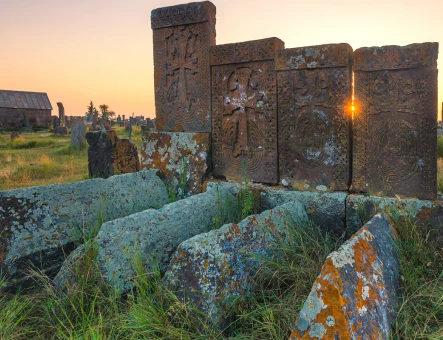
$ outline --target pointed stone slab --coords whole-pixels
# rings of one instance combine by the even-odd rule
[[[424,199],[435,199],[437,194],[437,156],[436,152],[437,106],[437,74],[436,63],[438,52],[438,43],[411,44],[405,47],[393,46],[362,48],[355,51],[354,58],[356,110],[354,120],[353,189],[360,192],[367,192],[372,195],[391,196],[398,195],[405,197]]]
[[[301,190],[316,190],[323,191],[346,190],[350,184],[351,121],[352,85],[352,48],[347,44],[332,44],[280,50],[276,63],[278,72],[277,81],[278,85],[279,155],[280,183]]]
[[[210,64],[209,60],[210,46],[215,45],[215,18],[216,8],[210,1],[204,1],[156,9],[151,12],[151,23],[153,31],[154,59],[154,77],[156,112],[156,127],[160,131],[211,132]]]

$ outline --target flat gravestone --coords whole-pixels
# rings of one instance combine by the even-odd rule
[[[352,48],[347,44],[332,44],[280,50],[276,61],[278,92],[279,157],[280,179],[282,184],[298,189],[329,191],[348,189],[350,182],[351,125],[352,119]]]
[[[284,42],[277,38],[259,40],[211,47],[212,93],[213,170],[215,175],[237,180],[246,175],[252,181],[274,184],[278,182],[277,111],[277,96],[275,62],[275,57],[278,49],[284,49]]]
[[[80,147],[85,144],[86,144],[86,140],[85,136],[87,131],[87,125],[85,120],[81,119],[76,121],[71,130],[71,146],[76,147]]]
[[[204,1],[156,9],[151,12],[151,26],[153,30],[154,62],[154,77],[157,129],[161,131],[211,132],[210,75],[209,53],[211,45],[215,45],[215,18],[216,8],[210,1]]]
[[[422,199],[435,199],[437,194],[436,130],[437,126],[437,68],[438,43],[424,43],[408,45],[404,47],[392,46],[362,48],[355,51],[354,58],[356,110],[354,118],[353,186],[356,191],[367,192],[373,195],[397,195]]]

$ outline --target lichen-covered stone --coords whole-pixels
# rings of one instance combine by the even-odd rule
[[[54,132],[54,134],[65,135],[67,135],[68,131],[67,127],[63,126],[57,126],[59,127],[55,127]]]
[[[441,226],[443,225],[443,202],[439,200],[400,199],[383,197],[356,195],[348,195],[346,202],[346,222],[347,234],[351,235],[355,232],[378,212],[385,211],[394,217],[399,216],[406,216],[416,221],[417,224],[424,235],[426,235],[443,246],[443,230]]]
[[[287,202],[296,200],[301,202],[304,206],[310,220],[324,231],[330,232],[331,236],[337,239],[343,236],[345,232],[346,206],[347,193],[324,193],[301,191],[290,191],[282,189],[271,189],[267,190],[263,190],[261,194],[261,209],[271,209]]]
[[[399,287],[399,265],[396,242],[397,234],[387,217],[382,214],[377,215],[355,234],[336,251],[329,255],[301,311],[295,327],[291,334],[290,339],[384,339],[388,339],[392,323],[395,318],[396,291]]]
[[[114,169],[118,170],[119,173],[127,173],[136,172],[140,170],[140,163],[137,150],[137,147],[133,141],[129,139],[120,139],[115,143],[113,152],[114,162]]]
[[[119,139],[115,130],[100,130],[102,131],[89,132],[85,135],[89,145],[88,150],[88,163],[89,175],[92,177],[100,177],[107,178],[115,174],[121,174],[135,172],[140,170],[140,163],[136,145],[132,140],[126,139]]]
[[[79,182],[18,189],[0,192],[0,271],[9,278],[9,285],[14,286],[24,280],[30,265],[35,267],[48,274],[55,273],[63,262],[64,258],[74,247],[74,242],[90,232],[100,221],[116,219],[151,207],[159,208],[167,203],[168,198],[166,189],[162,181],[156,175],[154,171],[142,171],[137,173],[117,176],[112,177],[106,180],[97,178]]]
[[[245,297],[253,286],[252,278],[259,266],[257,256],[271,256],[276,245],[286,241],[294,228],[294,224],[306,224],[309,220],[301,203],[294,201],[264,212],[258,215],[253,215],[236,224],[227,224],[220,228],[194,237],[180,244],[171,261],[169,268],[163,279],[169,289],[175,292],[183,302],[190,301],[198,308],[209,315],[213,323],[222,327],[230,318],[229,306],[232,299]]]
[[[181,190],[184,186],[184,193],[180,192],[179,194],[187,196],[193,194],[201,193],[203,181],[210,164],[210,133],[186,133],[164,132],[144,132],[143,137],[141,164],[142,168],[159,170],[171,185]]]
[[[122,293],[131,288],[134,275],[134,259],[141,257],[147,271],[152,271],[153,261],[160,265],[160,270],[165,271],[172,254],[180,243],[198,234],[209,231],[212,226],[212,219],[218,215],[220,207],[220,200],[235,199],[236,190],[227,186],[221,186],[217,189],[212,189],[202,194],[195,195],[185,199],[169,204],[158,210],[147,210],[118,219],[103,224],[95,240],[98,248],[97,263],[101,269],[104,279]],[[57,280],[58,286],[62,288],[69,279],[69,270],[62,268],[65,277],[58,276]],[[73,262],[68,259],[66,263],[67,267]]]

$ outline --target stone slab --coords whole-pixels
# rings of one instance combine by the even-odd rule
[[[352,235],[377,213],[382,212],[386,212],[393,217],[406,216],[416,221],[419,228],[424,235],[437,242],[443,247],[443,201],[436,200],[398,199],[394,198],[357,195],[349,195],[346,200],[346,227],[348,236]]]
[[[213,155],[214,175],[223,176],[227,179],[238,180],[246,176],[252,181],[274,184],[278,183],[277,108],[277,95],[275,65],[274,61],[277,49],[285,44],[278,38],[270,38],[257,41],[215,46],[211,50],[212,75]]]
[[[389,339],[392,324],[395,320],[396,292],[400,287],[399,278],[399,264],[396,241],[397,235],[395,230],[384,214],[377,215],[340,247],[337,251],[330,254],[322,268],[320,275],[318,276],[306,301],[300,312],[297,322],[290,336],[290,340],[301,339]]]
[[[133,141],[125,138],[126,139],[120,139],[115,143],[113,151],[113,167],[117,170],[119,174],[130,173],[139,171],[141,169],[140,164],[139,155],[138,157],[137,147]]]
[[[390,46],[362,48],[355,51],[354,59],[356,111],[354,115],[353,190],[377,196],[398,196],[422,199],[435,199],[437,194],[436,130],[437,126],[437,75],[436,62],[438,51],[438,43],[425,43],[405,46]]]
[[[75,147],[79,147],[85,144],[86,144],[86,140],[85,135],[87,130],[87,126],[86,121],[82,119],[83,120],[77,121],[76,121],[71,130],[71,146]]]
[[[195,236],[181,243],[172,258],[168,270],[164,276],[163,281],[168,289],[174,292],[183,303],[191,302],[205,314],[209,315],[210,320],[217,326],[221,328],[225,327],[232,317],[231,303],[233,299],[244,299],[254,286],[253,278],[259,266],[258,257],[264,256],[268,257],[272,255],[276,247],[288,240],[292,232],[299,226],[306,225],[308,218],[301,203],[294,201],[264,212],[258,215],[253,215],[236,224],[227,224],[216,230]]]
[[[184,189],[184,192],[178,192],[179,196],[186,196],[201,193],[204,179],[207,171],[211,167],[210,156],[211,139],[209,133],[182,133],[160,132],[144,132],[142,138],[143,139],[141,160],[142,168],[159,170],[161,174],[165,177],[170,185],[180,190]]]
[[[218,215],[220,207],[219,203],[220,199],[235,199],[236,192],[225,186],[220,186],[218,190],[212,189],[204,193],[192,196],[167,205],[158,210],[147,210],[112,221],[103,224],[95,240],[98,248],[97,262],[102,272],[104,279],[122,293],[133,286],[133,278],[135,274],[133,267],[133,259],[141,256],[147,272],[151,271],[154,263],[159,265],[161,271],[165,271],[173,253],[180,243],[198,234],[209,231],[212,226],[212,218]],[[61,272],[63,277],[59,276],[56,280],[59,287],[63,287],[69,279],[69,270],[62,268]],[[69,266],[73,261],[68,259],[65,264]]]
[[[156,113],[156,127],[158,131],[211,132],[210,57],[210,46],[215,45],[215,18],[216,8],[211,2],[205,1],[156,9],[151,12],[151,23],[153,30],[154,64],[154,78]]]
[[[282,189],[265,189],[260,193],[261,209],[271,209],[288,202],[295,201],[302,202],[310,220],[324,231],[329,232],[334,239],[339,239],[343,237],[346,231],[345,223],[346,219],[346,201],[347,193],[323,193],[303,191],[290,191]]]
[[[286,186],[290,186],[298,190],[315,190],[319,186],[330,191],[347,190],[350,184],[351,176],[351,165],[350,156],[351,152],[352,92],[352,48],[347,44],[335,44],[286,49],[279,51],[276,63],[278,72],[277,77],[278,94],[279,158],[280,182]]]
[[[64,259],[74,248],[74,242],[78,241],[83,234],[87,234],[102,220],[110,220],[125,216],[151,207],[160,208],[168,201],[165,185],[156,175],[155,171],[142,171],[137,173],[115,176],[105,180],[98,178],[79,182],[11,190],[0,192],[0,267],[2,274],[9,277],[9,285],[14,286],[25,280],[29,266],[33,266],[48,274],[53,274],[61,265]]]

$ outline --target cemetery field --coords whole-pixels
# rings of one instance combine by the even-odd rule
[[[71,148],[71,142],[70,135],[57,136],[50,132],[21,133],[21,137],[13,141],[10,138],[10,133],[5,132],[0,134],[0,190],[5,190],[33,186],[79,181],[89,179],[88,169],[87,145],[77,148]],[[138,127],[134,127],[131,138],[137,146],[139,152],[141,148],[141,129]],[[116,127],[119,138],[127,138],[128,135],[124,128]]]

